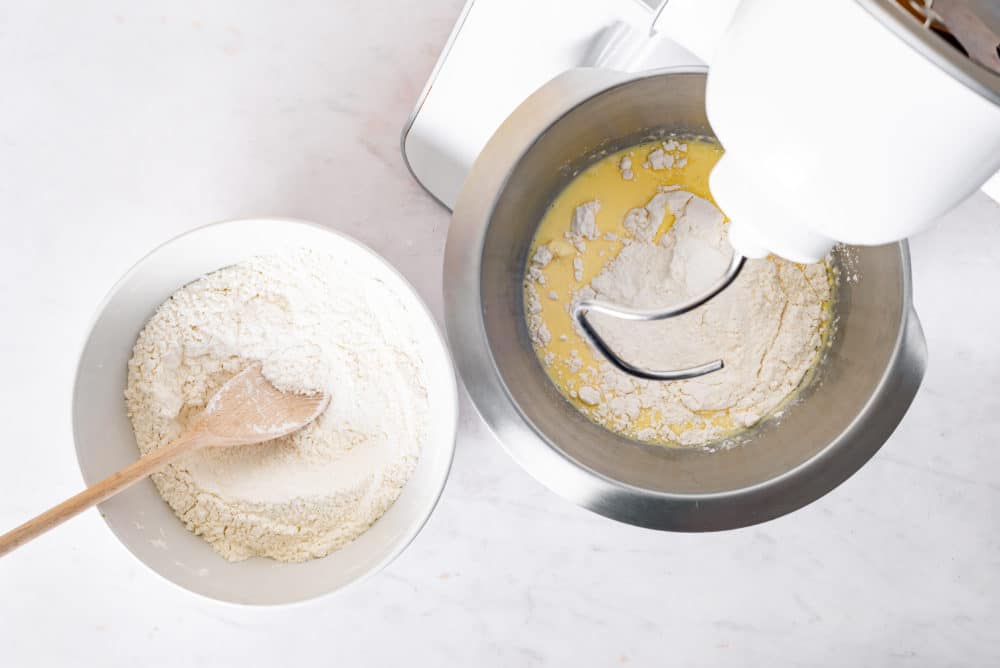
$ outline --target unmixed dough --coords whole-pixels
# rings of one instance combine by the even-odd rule
[[[793,393],[816,361],[826,327],[830,287],[825,263],[804,266],[774,258],[749,261],[735,283],[701,308],[678,318],[657,322],[637,323],[592,313],[591,318],[608,343],[625,359],[651,369],[673,369],[702,364],[722,357],[725,369],[694,379],[672,382],[645,381],[622,373],[606,361],[586,367],[576,349],[564,367],[581,378],[573,397],[602,424],[644,441],[701,445],[753,424],[775,411]],[[629,235],[619,253],[586,285],[577,290],[573,299],[601,299],[636,308],[663,308],[702,293],[724,273],[731,256],[723,215],[711,202],[675,186],[662,186],[647,205],[630,210],[623,223]],[[552,366],[556,356],[544,350],[551,337],[543,318],[534,313],[539,295],[529,272],[526,289],[529,328],[545,365]],[[597,200],[581,205],[572,222],[599,209]],[[660,240],[655,237],[668,211],[676,220]],[[597,234],[596,224],[589,232]]]
[[[191,453],[152,476],[162,496],[187,526],[231,561],[258,555],[289,562],[324,556],[360,535],[394,503],[415,468],[427,428],[426,373],[417,342],[412,336],[417,315],[400,296],[354,261],[305,250],[252,259],[214,272],[182,288],[163,304],[140,333],[128,366],[127,405],[141,453],[146,453],[171,441],[205,409],[206,401],[225,381],[254,361],[263,361],[263,373],[281,390],[301,392],[325,391],[331,395],[330,407],[316,421],[290,436],[257,445],[203,450]]]

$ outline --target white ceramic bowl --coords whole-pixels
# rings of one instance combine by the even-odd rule
[[[79,362],[73,396],[73,429],[79,463],[86,483],[92,484],[136,459],[139,455],[123,397],[129,358],[138,333],[160,304],[183,285],[209,272],[254,256],[289,248],[306,247],[342,256],[351,255],[370,265],[373,273],[397,291],[419,315],[417,328],[429,378],[430,428],[416,471],[394,506],[363,535],[329,556],[299,564],[284,564],[258,557],[234,564],[222,558],[203,540],[186,529],[148,479],[99,506],[111,530],[138,559],[174,584],[212,599],[245,604],[277,604],[297,602],[330,593],[380,570],[407,547],[430,516],[444,487],[452,461],[457,423],[457,389],[450,355],[429,311],[410,284],[385,260],[355,240],[315,225],[294,220],[260,219],[219,223],[194,230],[167,242],[139,261],[116,285],[100,307]]]

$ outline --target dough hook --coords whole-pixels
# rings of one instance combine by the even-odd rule
[[[600,313],[620,319],[638,321],[657,321],[680,316],[701,306],[716,296],[730,285],[737,278],[744,266],[747,258],[735,252],[725,273],[710,289],[700,295],[668,308],[660,309],[634,309],[599,300],[581,300],[573,304],[571,314],[575,321],[579,324],[588,340],[618,369],[630,375],[649,380],[682,380],[698,377],[724,368],[724,361],[720,359],[697,366],[674,370],[651,370],[634,365],[617,355],[592,325],[588,318],[590,312]]]

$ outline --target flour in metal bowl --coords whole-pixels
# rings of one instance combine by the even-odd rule
[[[656,309],[679,303],[703,292],[724,274],[733,252],[728,242],[725,219],[708,192],[708,176],[722,149],[713,143],[673,138],[626,148],[589,166],[558,195],[544,215],[532,245],[525,280],[526,317],[535,350],[551,380],[578,410],[612,431],[643,442],[672,446],[701,447],[740,433],[781,409],[796,393],[820,358],[830,329],[831,284],[826,262],[803,266],[774,257],[750,261],[732,286],[700,308],[674,319],[640,323],[594,314],[592,320],[610,347],[641,367],[657,369],[685,368],[723,357],[726,368],[697,378],[668,382],[636,379],[618,370],[586,342],[571,313],[574,301],[598,299],[635,308]]]

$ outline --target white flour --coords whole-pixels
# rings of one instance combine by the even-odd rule
[[[171,441],[205,409],[206,401],[227,379],[254,361],[264,361],[263,372],[281,390],[326,392],[331,395],[330,407],[314,422],[291,436],[257,445],[196,451],[152,476],[162,496],[191,530],[206,539],[226,559],[239,560],[258,555],[289,562],[324,556],[360,535],[391,506],[414,470],[426,431],[427,400],[423,362],[411,333],[416,315],[391,289],[350,261],[302,249],[290,254],[261,257],[216,271],[182,288],[160,307],[140,334],[130,360],[126,399],[140,451],[146,453]]]
[[[686,381],[664,382],[638,380],[617,370],[607,362],[583,370],[576,397],[604,423],[642,439],[697,445],[715,440],[736,428],[749,427],[774,411],[793,393],[817,358],[825,323],[824,301],[831,297],[824,264],[801,266],[777,259],[749,260],[737,281],[720,295],[692,313],[668,321],[639,323],[593,314],[595,326],[622,358],[652,369],[675,369],[724,358],[724,370]],[[701,293],[724,273],[732,253],[725,234],[723,215],[708,201],[674,186],[665,186],[643,207],[631,210],[623,221],[632,238],[590,283],[577,291],[575,299],[596,297],[631,307],[654,308],[674,304]],[[654,237],[668,210],[676,216],[675,224],[657,242]],[[657,417],[638,427],[641,410],[648,409]],[[584,367],[577,354],[568,364],[573,373]],[[529,319],[530,327],[535,331],[541,318]]]
[[[674,167],[681,168],[687,165],[687,159],[686,155],[688,148],[686,143],[679,143],[675,140],[670,140],[662,142],[660,146],[650,152],[643,166],[656,171],[670,169]],[[623,175],[626,180],[631,180],[631,176],[626,176],[624,172],[626,168],[620,165]]]

